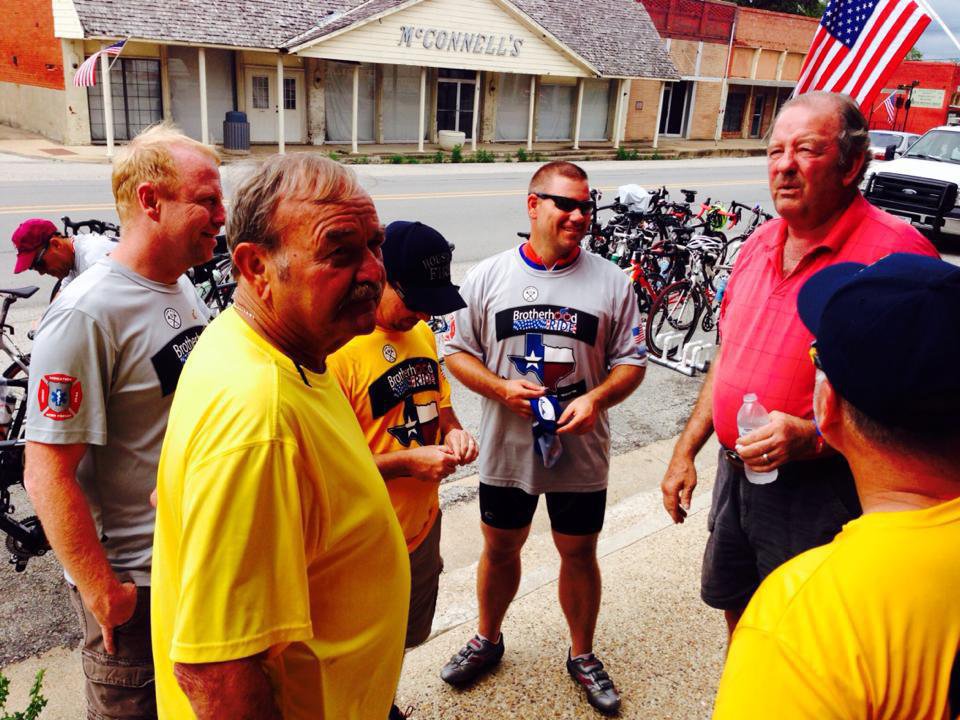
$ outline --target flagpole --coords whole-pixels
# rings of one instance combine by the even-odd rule
[[[102,93],[104,117],[104,122],[106,138],[106,154],[108,158],[112,158],[114,154],[114,133],[112,99],[112,88],[110,82],[110,60],[107,53],[102,52],[101,57],[102,85]]]
[[[932,7],[927,0],[916,0],[914,1],[938,23],[955,46],[960,50],[960,42]]]

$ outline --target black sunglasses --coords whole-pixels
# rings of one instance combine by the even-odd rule
[[[41,262],[49,247],[49,242],[40,249],[40,250],[35,256],[31,264],[30,269],[36,271],[40,265]]]
[[[592,214],[593,208],[593,200],[581,201],[564,196],[538,192],[534,194],[541,199],[549,199],[553,201],[557,208],[563,212],[569,213],[578,208],[583,215],[588,215]]]

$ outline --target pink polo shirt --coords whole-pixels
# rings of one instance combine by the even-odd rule
[[[814,371],[808,352],[813,338],[800,319],[796,304],[798,292],[808,278],[824,267],[839,262],[871,263],[891,253],[909,252],[939,257],[932,244],[910,225],[872,206],[859,194],[823,241],[809,250],[790,274],[784,276],[782,270],[783,250],[786,237],[786,222],[779,218],[768,222],[758,229],[742,249],[724,295],[720,315],[722,351],[713,384],[713,422],[720,444],[732,449],[738,436],[736,417],[745,393],[755,393],[767,411],[777,410],[811,420]],[[882,350],[878,349],[877,361],[882,363]]]

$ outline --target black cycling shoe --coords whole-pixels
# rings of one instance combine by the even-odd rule
[[[574,660],[570,658],[569,653],[566,665],[569,674],[586,692],[589,704],[605,715],[614,715],[620,710],[620,697],[602,663],[592,652],[589,657]]]
[[[400,710],[399,707],[394,704],[391,708],[389,713],[388,720],[407,720],[412,715],[413,708],[409,707],[406,712]]]
[[[502,632],[499,641],[495,644],[475,636],[446,664],[442,667],[440,675],[442,680],[453,686],[460,686],[468,684],[498,664],[504,653],[503,637]]]

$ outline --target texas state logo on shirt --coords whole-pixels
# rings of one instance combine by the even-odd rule
[[[439,412],[435,400],[419,405],[412,396],[404,399],[403,423],[399,425],[390,427],[386,430],[404,447],[408,449],[414,442],[423,447],[436,444],[439,432]]]

